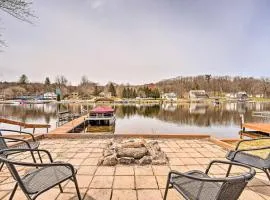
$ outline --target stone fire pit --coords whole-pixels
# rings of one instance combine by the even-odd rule
[[[126,140],[113,140],[108,144],[108,148],[104,150],[103,154],[103,158],[99,161],[99,165],[112,166],[119,164],[125,164],[127,165],[132,164],[147,165],[145,164],[161,165],[166,164],[168,160],[166,155],[160,148],[157,141],[153,140],[149,141],[147,141],[143,139],[130,139]]]

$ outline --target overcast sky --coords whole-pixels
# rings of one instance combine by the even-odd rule
[[[34,20],[35,26],[17,20],[0,11],[0,30],[8,45],[0,55],[0,81],[16,81],[21,74],[25,73],[31,81],[43,81],[47,75],[53,82],[56,75],[61,74],[65,76],[74,84],[79,83],[82,75],[87,75],[90,80],[103,84],[109,81],[137,84],[148,82],[154,82],[162,79],[180,76],[204,74],[254,76],[258,77],[270,75],[270,1],[266,0],[167,0],[33,0],[33,9],[38,19]]]

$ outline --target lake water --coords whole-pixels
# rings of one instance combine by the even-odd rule
[[[201,134],[210,134],[220,138],[232,138],[239,137],[238,133],[240,129],[240,114],[244,114],[246,122],[270,122],[269,118],[252,117],[252,111],[270,111],[270,103],[223,103],[219,105],[214,105],[196,104],[192,103],[190,104],[173,104],[151,105],[127,105],[115,106],[116,112],[116,120],[115,133],[149,133],[154,134],[158,133]],[[0,105],[0,117],[10,119],[31,123],[47,123],[51,125],[53,130],[56,126],[57,116],[57,111],[59,110],[63,111],[68,109],[75,113],[79,113],[83,109],[91,109],[94,105],[78,104],[56,104],[19,105]],[[0,124],[0,128],[14,128],[12,125]],[[44,132],[44,130],[39,130],[39,132]]]

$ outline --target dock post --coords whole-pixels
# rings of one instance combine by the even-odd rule
[[[244,115],[242,114],[240,114],[240,121],[241,119],[240,124],[240,128],[244,131],[245,131],[245,127],[243,127],[244,123]]]

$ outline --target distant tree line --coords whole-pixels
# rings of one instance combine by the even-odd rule
[[[174,92],[180,97],[184,97],[191,90],[205,90],[211,96],[221,96],[227,93],[233,93],[241,91],[244,91],[251,95],[262,94],[266,97],[270,97],[270,79],[268,78],[239,77],[239,76],[234,77],[228,76],[221,76],[203,75],[198,76],[190,77],[179,77],[158,82],[156,85],[159,89],[165,92]]]
[[[89,80],[87,76],[82,76],[80,84],[76,86],[71,85],[66,77],[62,75],[57,75],[53,81],[48,77],[45,78],[43,83],[37,82],[31,82],[31,80],[24,74],[19,77],[18,82],[0,82],[0,96],[4,94],[7,98],[11,98],[15,96],[30,95],[39,95],[48,92],[55,92],[56,90],[60,90],[63,98],[68,97],[71,92],[78,92],[80,97],[84,99],[88,99],[92,97],[101,95],[101,92],[109,92],[113,97],[130,98],[142,97],[143,98],[160,98],[162,92],[172,92],[176,93],[178,97],[186,97],[186,96],[190,90],[205,90],[211,96],[222,96],[226,93],[233,93],[243,91],[253,95],[264,95],[264,97],[270,97],[270,78],[237,77],[204,75],[191,77],[179,77],[158,82],[154,84],[136,85],[128,85],[118,84],[110,82],[103,86]]]
[[[122,92],[122,98],[136,98],[137,97],[137,93],[135,89],[127,87],[125,87]]]

